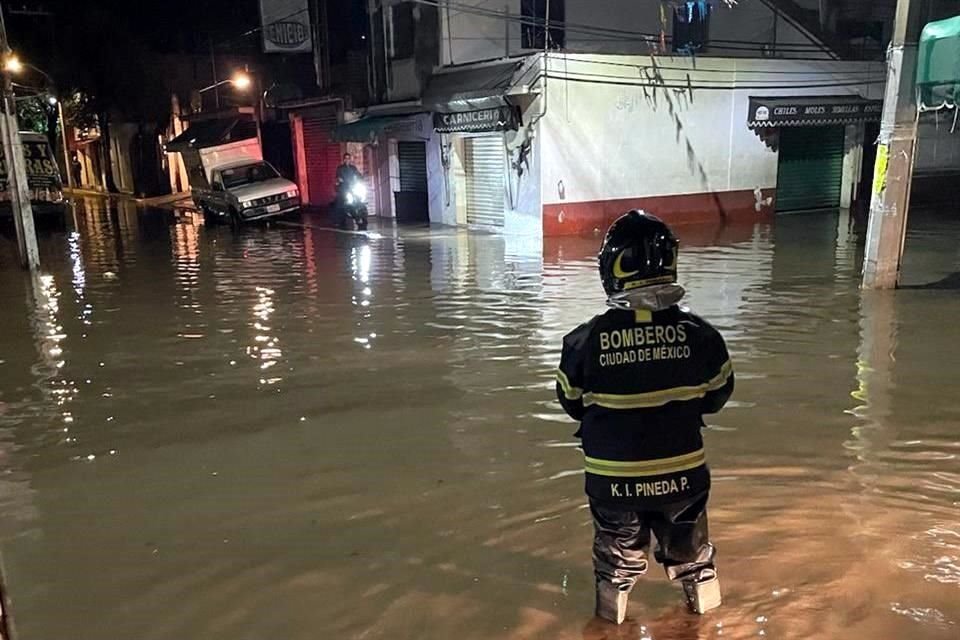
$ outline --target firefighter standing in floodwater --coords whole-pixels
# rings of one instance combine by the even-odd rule
[[[582,423],[578,432],[585,455],[586,489],[595,526],[593,556],[597,587],[597,615],[618,624],[625,619],[628,594],[638,578],[647,571],[651,532],[657,541],[655,555],[670,579],[681,582],[689,608],[700,613],[720,605],[720,590],[714,563],[715,549],[709,541],[706,508],[711,483],[702,440],[703,415],[720,411],[734,390],[734,375],[724,340],[708,322],[677,306],[685,292],[677,283],[678,242],[668,227],[655,216],[633,210],[615,221],[608,231],[599,254],[600,273],[610,309],[572,331],[564,339],[556,392],[567,414]]]

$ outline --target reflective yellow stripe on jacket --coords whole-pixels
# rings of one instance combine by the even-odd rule
[[[694,469],[706,463],[704,449],[680,456],[655,460],[635,462],[604,460],[585,456],[585,471],[597,475],[617,477],[645,477],[669,474]]]
[[[709,381],[700,385],[679,387],[643,393],[631,394],[583,393],[584,406],[596,405],[611,409],[633,409],[658,407],[674,401],[687,401],[705,397],[707,393],[720,389],[725,385],[733,370],[732,363],[728,360],[721,368],[720,373]]]
[[[563,371],[558,369],[557,372],[557,380],[566,398],[573,401],[580,399],[583,395],[583,390],[570,384],[569,379]]]

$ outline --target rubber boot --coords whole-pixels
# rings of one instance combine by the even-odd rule
[[[629,593],[629,588],[625,586],[619,587],[606,582],[598,582],[596,594],[596,616],[613,623],[619,625],[623,623],[626,617],[627,608]]]
[[[722,603],[720,584],[716,569],[712,568],[704,568],[693,575],[682,580],[682,584],[686,601],[689,609],[693,613],[704,614],[711,610],[718,608]]]

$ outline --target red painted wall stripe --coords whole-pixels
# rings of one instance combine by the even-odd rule
[[[754,191],[750,190],[688,194],[549,204],[543,206],[543,228],[545,237],[581,235],[604,231],[619,216],[632,209],[641,209],[659,217],[670,225],[713,223],[754,222],[772,219],[775,209],[775,189],[764,189],[759,207]]]

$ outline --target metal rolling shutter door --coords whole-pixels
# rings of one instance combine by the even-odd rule
[[[425,142],[410,142],[398,141],[398,150],[400,191],[427,193],[426,150]]]
[[[504,172],[504,155],[502,134],[469,138],[465,141],[465,166],[467,194],[466,212],[468,224],[496,227],[504,226],[505,179]]]
[[[831,209],[839,206],[842,180],[844,148],[844,127],[782,127],[780,134],[780,157],[778,171],[776,206],[778,212],[787,212],[820,209]]]
[[[336,110],[330,110],[303,117],[303,134],[310,203],[316,206],[323,206],[332,202],[335,196],[335,182],[336,168],[340,161],[340,144],[331,141],[330,135],[337,122]]]

